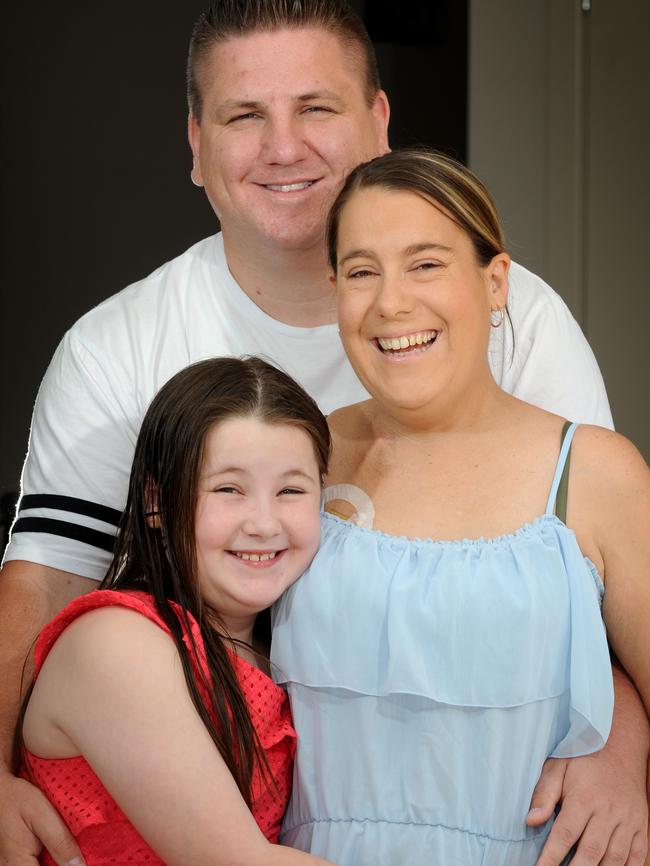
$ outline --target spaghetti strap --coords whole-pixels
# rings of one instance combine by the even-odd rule
[[[550,491],[545,514],[550,515],[556,513],[564,522],[566,517],[566,502],[568,478],[569,455],[573,436],[577,427],[576,423],[566,421],[563,427],[561,437],[561,446],[554,476]],[[562,502],[560,502],[560,490],[562,494]]]

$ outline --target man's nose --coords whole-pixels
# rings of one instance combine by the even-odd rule
[[[279,117],[271,118],[267,121],[264,132],[264,157],[269,164],[290,165],[298,162],[305,157],[307,150],[303,126],[298,118],[293,117]]]

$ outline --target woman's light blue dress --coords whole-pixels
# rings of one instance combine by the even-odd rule
[[[523,823],[545,758],[583,755],[601,748],[608,736],[613,708],[612,673],[600,607],[603,586],[592,564],[583,557],[573,533],[553,513],[557,487],[574,428],[570,428],[561,452],[546,514],[511,534],[491,539],[444,542],[391,536],[323,514],[323,545],[309,570],[280,600],[274,614],[272,657],[277,679],[288,686],[299,741],[292,799],[285,819],[282,842],[346,866],[534,866],[551,824],[531,830]]]

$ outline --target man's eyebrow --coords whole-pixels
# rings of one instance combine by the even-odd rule
[[[216,106],[216,112],[227,112],[244,109],[249,110],[255,110],[260,108],[261,102],[253,101],[237,100],[231,99],[233,100],[226,100]]]
[[[227,112],[235,110],[256,110],[264,106],[264,103],[256,100],[246,100],[228,99],[218,104],[216,107],[217,112]],[[294,97],[294,102],[301,103],[322,99],[338,103],[339,104],[344,101],[340,95],[332,91],[326,90],[319,90],[300,94]]]
[[[423,242],[410,245],[403,250],[404,255],[414,255],[418,253],[431,250],[432,251],[436,250],[446,252],[451,252],[452,248],[443,244],[432,242]],[[339,266],[354,258],[369,258],[375,255],[372,250],[360,248],[348,253],[337,262]]]
[[[302,94],[295,97],[296,101],[302,102],[314,100],[323,99],[340,103],[344,101],[340,94],[327,90],[319,90]]]

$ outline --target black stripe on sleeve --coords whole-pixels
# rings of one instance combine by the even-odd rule
[[[46,508],[79,514],[89,517],[117,526],[121,517],[121,511],[85,500],[61,495],[32,494],[21,497],[19,508],[20,512],[27,510],[39,508]]]
[[[13,525],[12,533],[29,532],[46,533],[82,542],[110,553],[113,551],[115,539],[109,534],[87,527],[64,521],[38,517],[21,518]]]

